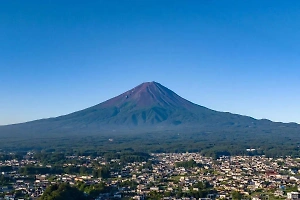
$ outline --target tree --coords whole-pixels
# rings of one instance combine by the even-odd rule
[[[80,174],[83,175],[87,174],[87,167],[83,166],[81,166],[79,170]]]
[[[104,178],[109,178],[110,174],[110,172],[109,167],[105,167],[105,166],[103,167],[98,168],[100,169],[95,169],[93,172],[93,177],[96,178],[101,178],[99,177]]]
[[[235,190],[232,194],[232,199],[235,200],[241,200],[242,198],[242,194],[240,192],[236,191]]]

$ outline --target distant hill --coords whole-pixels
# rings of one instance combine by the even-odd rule
[[[62,116],[53,118],[39,120],[18,124],[4,126],[0,126],[0,137],[23,136],[37,137],[48,136],[80,134],[98,134],[98,135],[130,133],[168,132],[195,133],[204,132],[212,134],[215,132],[223,132],[227,134],[253,134],[258,135],[287,133],[297,135],[300,133],[300,125],[293,123],[277,123],[266,120],[258,120],[250,117],[224,112],[215,111],[193,103],[181,97],[169,89],[156,82],[146,82],[118,96],[99,104],[86,109]]]

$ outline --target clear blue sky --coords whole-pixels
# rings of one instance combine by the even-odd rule
[[[135,0],[122,1],[108,0],[104,1],[18,0],[2,0],[0,7],[0,124],[8,124],[62,115],[94,105],[117,95],[145,81],[156,81],[164,85],[190,101],[220,111],[227,111],[259,118],[267,118],[274,121],[293,122],[300,122],[300,1],[254,0],[197,0],[193,1]]]

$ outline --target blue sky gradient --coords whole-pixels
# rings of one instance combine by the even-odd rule
[[[265,118],[277,121],[300,123],[300,1],[269,0],[219,1],[212,0],[194,1],[136,0],[110,1],[69,1],[47,0],[41,1],[3,0],[0,7],[0,125],[9,124],[62,115],[94,105],[113,97],[143,82],[154,81],[161,83],[192,102],[220,111],[227,111],[259,118]]]

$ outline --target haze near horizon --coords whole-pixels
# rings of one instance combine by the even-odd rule
[[[260,119],[265,118],[275,121],[300,123],[300,91],[299,86],[300,42],[299,38],[300,2],[264,1],[228,1],[224,2],[210,1],[92,1],[85,3],[78,1],[67,2],[55,1],[35,1],[3,1],[0,10],[0,42],[2,46],[0,50],[1,59],[0,70],[0,89],[2,93],[0,100],[0,125],[10,124],[63,115],[95,105],[111,98],[143,82],[150,81],[158,82],[174,91],[179,95],[192,102],[212,109],[245,115]]]

